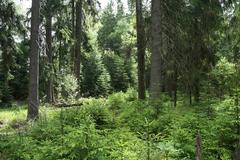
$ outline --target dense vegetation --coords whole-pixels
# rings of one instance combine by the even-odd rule
[[[240,160],[240,108],[239,104],[240,76],[240,29],[240,0],[180,0],[176,1],[164,0],[109,0],[108,3],[99,0],[32,0],[32,8],[22,12],[17,4],[17,0],[0,0],[0,159],[45,160],[65,159],[94,160],[163,160],[167,159],[186,160],[192,159],[201,160]],[[105,3],[105,7],[100,6]]]
[[[165,159],[194,159],[195,153],[196,133],[200,132],[202,136],[202,158],[209,160],[214,160],[219,159],[226,160],[231,159],[235,147],[235,143],[239,137],[236,125],[236,118],[234,104],[234,100],[230,98],[220,101],[216,99],[207,102],[194,105],[190,107],[184,100],[179,101],[179,108],[174,108],[167,97],[162,97],[158,103],[153,103],[149,101],[139,102],[137,99],[137,93],[133,90],[128,90],[128,93],[116,93],[107,98],[93,99],[85,99],[83,106],[69,109],[49,109],[49,107],[45,107],[41,109],[41,116],[38,121],[30,126],[24,121],[26,114],[24,107],[20,109],[16,108],[10,110],[1,110],[0,117],[7,117],[11,119],[5,127],[1,129],[1,143],[0,147],[2,159],[47,159],[51,160],[58,159],[127,159],[133,160],[148,159],[160,160]],[[161,106],[160,114],[156,114],[156,109]]]

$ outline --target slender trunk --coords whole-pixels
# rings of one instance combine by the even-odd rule
[[[131,69],[132,62],[131,58],[132,48],[130,47],[129,46],[126,50],[126,55],[124,60],[124,64],[127,72],[128,80],[129,85],[132,86],[134,84],[134,80],[133,80],[131,71],[132,67]]]
[[[47,102],[51,104],[54,102],[54,97],[53,90],[54,92],[53,81],[53,63],[52,46],[52,17],[50,14],[46,16],[46,40],[47,48],[46,53],[48,57],[48,64],[50,67],[50,74],[47,84],[48,82],[47,87]]]
[[[195,78],[194,83],[194,91],[193,89],[194,93],[194,98],[195,102],[199,102],[200,100],[200,82],[199,78]]]
[[[137,38],[138,60],[138,95],[139,99],[145,99],[146,95],[145,97],[145,37],[144,24],[142,12],[142,0],[136,0],[136,11],[137,29]]]
[[[236,123],[237,131],[237,135],[240,135],[240,118],[238,117],[240,117],[239,113],[240,115],[239,111],[240,112],[239,108],[239,104],[238,93],[236,93],[236,98],[235,102],[236,110],[236,119],[237,125]]]
[[[169,77],[168,79],[167,73],[169,62],[167,59],[169,59],[168,48],[168,42],[167,37],[166,35],[162,33],[161,36],[162,37],[161,44],[161,50],[160,71],[161,80],[160,85],[161,91],[162,93],[167,92],[168,88],[169,82],[171,83],[171,81],[168,81]],[[162,20],[166,21],[166,17],[162,17],[164,18]]]
[[[237,86],[235,90],[235,98],[236,114],[236,129],[237,129],[236,131],[237,135],[240,135],[240,117],[239,119],[240,115],[238,114],[240,114],[239,97],[239,90],[238,88],[240,84],[239,85],[239,80],[237,76],[235,79],[235,86]],[[237,141],[235,150],[233,154],[233,160],[240,160],[240,136],[238,136],[238,140]],[[235,64],[238,64],[235,67],[236,72],[239,76],[239,66],[240,68],[239,63],[238,54],[235,54],[234,56],[234,60]]]
[[[159,73],[161,77],[160,88],[161,92],[164,93],[166,92],[168,83],[167,84],[166,72],[163,68],[164,64],[165,65],[162,58],[161,57],[161,62],[163,63],[160,64],[161,72]]]
[[[173,97],[174,103],[174,107],[178,106],[177,105],[177,95],[178,81],[178,75],[177,70],[175,65],[174,67],[174,78],[173,91],[174,93]]]
[[[233,154],[233,160],[240,160],[240,140],[239,140],[235,150]]]
[[[10,93],[9,86],[9,76],[10,68],[12,60],[12,54],[10,53],[10,49],[8,43],[9,42],[0,41],[0,44],[1,42],[3,52],[2,53],[2,65],[0,64],[2,68],[2,70],[0,70],[1,74],[0,75],[0,81],[2,84],[0,86],[1,88],[0,92],[2,92],[2,97],[0,97],[1,102],[5,103],[6,104],[10,104],[12,97]]]
[[[192,103],[192,90],[190,85],[188,86],[189,94],[189,104],[191,107]]]
[[[240,135],[240,126],[239,111],[240,113],[239,108],[239,99],[238,92],[239,92],[237,88],[236,90],[236,94],[235,92],[236,95],[235,99],[236,113],[236,124],[237,132],[236,130],[237,135]],[[240,138],[239,136],[235,151],[234,152],[234,156],[233,160],[240,160]],[[236,86],[239,86],[239,82],[240,81],[236,80]],[[235,69],[238,70],[238,68]]]
[[[62,61],[63,57],[62,56],[62,40],[60,37],[60,39],[59,42],[60,40],[59,45],[59,72],[61,72],[62,68],[62,64],[63,66]]]
[[[71,66],[73,71],[75,70],[74,66],[75,60],[75,44],[76,46],[75,39],[76,41],[75,33],[76,35],[75,30],[75,26],[76,28],[75,24],[76,20],[75,22],[75,14],[76,10],[75,5],[75,0],[71,0],[72,10],[72,38],[74,43],[72,44],[71,53]]]
[[[80,71],[81,55],[81,42],[82,38],[81,40],[82,33],[81,35],[82,29],[82,0],[78,0],[76,4],[76,36],[75,53],[75,66],[74,64],[75,70],[75,75],[77,79],[79,87],[79,93],[80,91]]]
[[[160,86],[161,82],[161,50],[162,52],[161,48],[162,42],[161,44],[162,39],[161,32],[161,1],[159,0],[152,0],[152,50],[151,63],[150,88],[150,97],[154,99],[159,98],[161,90]]]
[[[31,29],[31,33],[30,52],[30,66],[29,73],[30,77],[29,92],[29,102],[28,109],[27,120],[33,120],[37,118],[39,113],[39,91],[38,93],[39,85],[39,48],[38,43],[39,39],[39,35],[40,15],[40,0],[32,0],[32,6]]]

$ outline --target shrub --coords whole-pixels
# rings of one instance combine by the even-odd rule
[[[235,144],[239,138],[236,128],[236,114],[233,105],[233,99],[229,98],[220,102],[214,101],[196,104],[190,108],[182,106],[173,109],[165,96],[158,101],[153,102],[148,100],[142,101],[137,100],[136,92],[132,88],[126,93],[116,93],[112,95],[107,99],[102,98],[96,99],[91,98],[84,100],[83,105],[75,108],[62,109],[49,117],[42,114],[39,120],[27,128],[12,130],[17,132],[6,137],[0,134],[0,155],[6,159],[37,159],[35,160],[44,159],[50,160],[59,159],[79,159],[100,160],[117,159],[142,160],[147,159],[148,154],[152,160],[163,159],[194,159],[195,155],[195,150],[196,136],[198,132],[202,135],[202,154],[204,159],[214,160],[215,159],[230,159],[232,153],[235,149]],[[209,114],[206,110],[210,107],[214,114]],[[156,106],[160,108],[159,114],[156,114]],[[19,124],[13,121],[12,125]]]
[[[77,90],[79,86],[78,85],[77,80],[74,75],[69,74],[67,74],[61,77],[60,74],[58,78],[59,83],[57,84],[59,84],[57,88],[58,98],[61,101],[66,102],[70,102],[74,101],[76,96],[77,96],[78,93]]]
[[[214,86],[216,91],[215,91],[219,97],[221,97],[227,93],[227,94],[231,94],[233,88],[235,88],[236,82],[238,79],[238,73],[237,73],[235,64],[230,62],[229,62],[225,57],[220,59],[215,67],[212,71],[210,75],[212,76],[213,83],[213,87]]]
[[[130,87],[130,83],[128,75],[126,69],[124,59],[116,54],[112,52],[105,52],[103,56],[103,62],[106,67],[107,70],[111,78],[111,79],[110,83],[113,90],[114,91],[118,92],[123,91],[128,91],[126,90]]]
[[[83,63],[82,76],[83,78],[81,84],[81,91],[84,96],[107,96],[111,89],[110,83],[111,79],[109,74],[102,62],[102,58],[100,55],[93,53],[89,54],[86,54],[84,57]]]

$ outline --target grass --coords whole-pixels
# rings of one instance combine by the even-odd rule
[[[27,112],[26,105],[21,105],[23,106],[8,108],[0,109],[0,132],[6,132],[11,131],[14,126],[14,123],[21,122],[25,120],[26,118]]]
[[[8,108],[1,108],[0,106],[0,134],[2,133],[6,133],[14,131],[16,129],[21,128],[21,126],[26,126],[27,109],[27,105],[26,104],[18,106],[16,104],[14,107]],[[41,106],[40,109],[40,116],[44,116],[51,117],[58,111],[61,110],[56,108],[50,107]]]

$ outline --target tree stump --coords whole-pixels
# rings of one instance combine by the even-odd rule
[[[200,134],[198,130],[198,133],[196,137],[196,160],[201,160],[202,158],[202,139]]]

